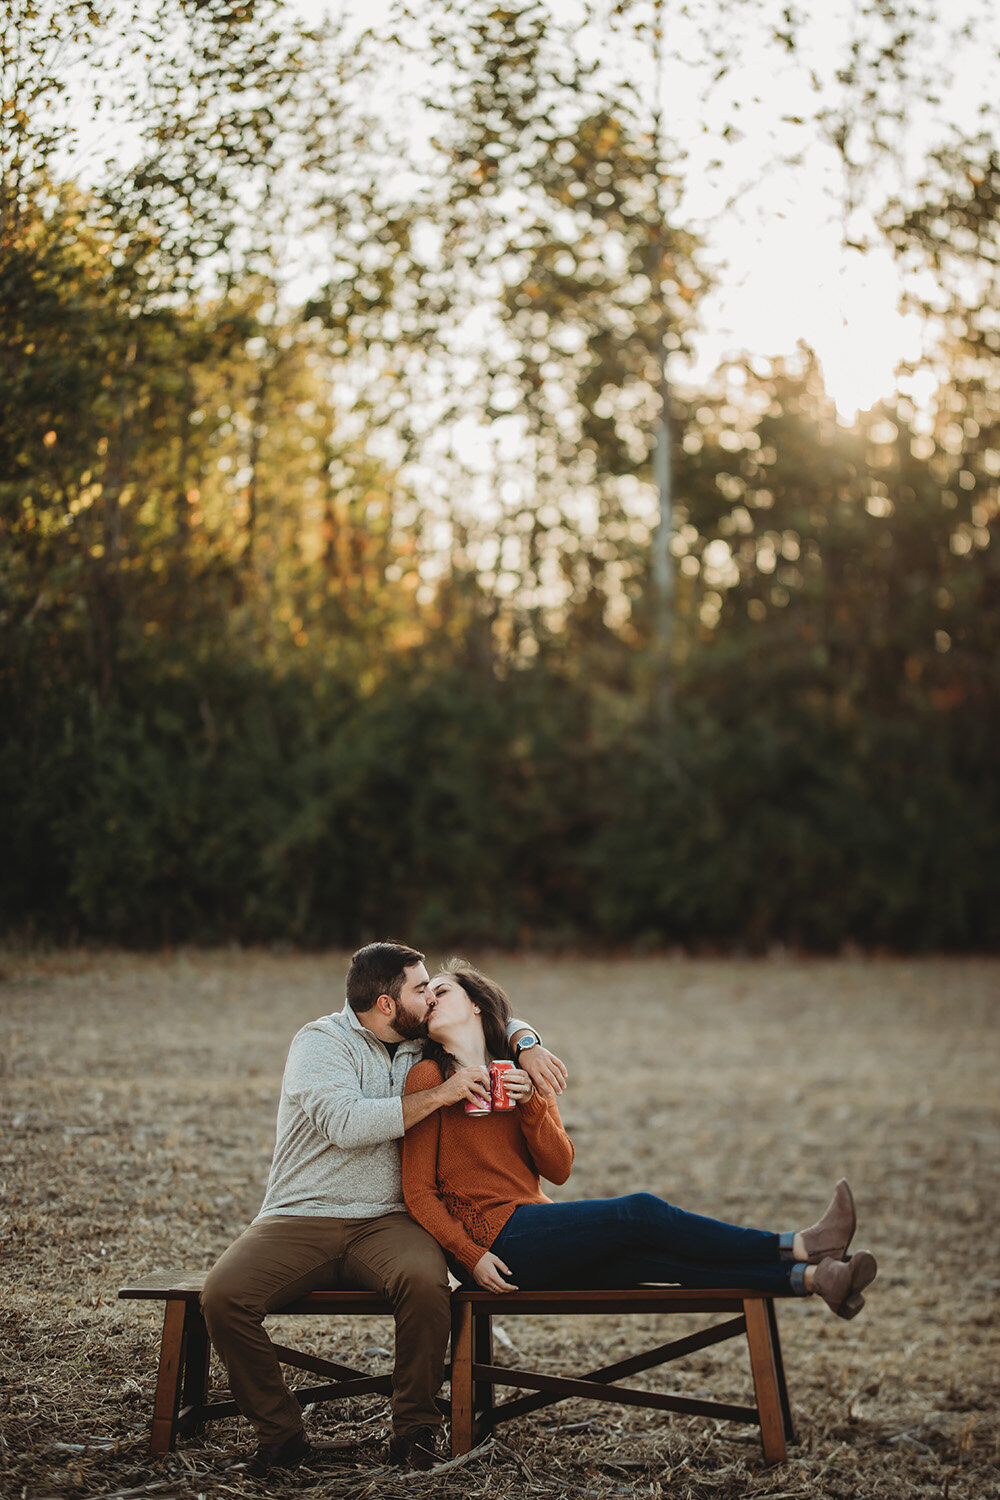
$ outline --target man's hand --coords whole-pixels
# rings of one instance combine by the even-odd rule
[[[458,1068],[447,1077],[439,1087],[442,1105],[448,1105],[466,1100],[473,1102],[491,1104],[490,1076],[488,1069],[482,1065]]]
[[[568,1075],[566,1067],[561,1060],[541,1044],[522,1050],[518,1066],[526,1072],[537,1090],[544,1098],[552,1098],[563,1093],[567,1085]]]
[[[491,1252],[487,1251],[476,1264],[472,1273],[476,1282],[487,1291],[499,1293],[519,1290],[517,1286],[503,1280],[503,1276],[511,1276],[510,1268]]]

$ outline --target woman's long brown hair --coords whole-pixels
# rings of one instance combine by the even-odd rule
[[[473,1003],[479,1007],[488,1055],[493,1059],[513,1058],[506,1036],[506,1026],[513,1014],[506,992],[495,982],[462,960],[453,958],[443,965],[440,972],[451,976],[463,989]],[[444,1076],[457,1062],[439,1043],[429,1039],[424,1043],[423,1056],[437,1062]]]

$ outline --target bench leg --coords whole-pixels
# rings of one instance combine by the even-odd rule
[[[474,1422],[476,1426],[476,1436],[480,1439],[492,1433],[494,1422],[494,1385],[488,1381],[474,1381],[473,1394]],[[489,1311],[477,1313],[474,1320],[473,1357],[476,1364],[493,1364],[492,1315]]]
[[[453,1303],[452,1310],[451,1411],[451,1436],[452,1456],[457,1457],[472,1450],[474,1439],[474,1411],[472,1370],[474,1346],[474,1323],[472,1307],[466,1303]]]
[[[786,1459],[785,1422],[772,1337],[772,1325],[768,1313],[768,1299],[755,1298],[744,1300],[744,1313],[764,1457],[768,1464],[780,1463]]]
[[[776,1307],[773,1299],[768,1298],[766,1302],[779,1395],[782,1409],[784,1432],[787,1443],[794,1444],[796,1440],[785,1374],[777,1320]]]
[[[150,1453],[163,1455],[174,1448],[177,1415],[180,1403],[183,1369],[183,1354],[185,1323],[185,1300],[175,1297],[166,1301],[151,1433]]]
[[[184,1327],[183,1374],[181,1393],[182,1411],[177,1423],[177,1429],[183,1437],[194,1436],[203,1426],[201,1413],[207,1399],[211,1347],[205,1323],[200,1309],[196,1304],[187,1303]]]

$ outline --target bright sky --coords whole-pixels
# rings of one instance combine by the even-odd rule
[[[920,323],[898,312],[901,284],[896,266],[887,248],[862,253],[844,243],[873,230],[867,210],[845,216],[845,179],[839,159],[829,145],[817,144],[814,126],[789,123],[788,116],[812,117],[821,98],[830,105],[839,97],[834,74],[845,64],[852,41],[869,47],[880,38],[863,15],[863,0],[829,0],[806,6],[809,20],[799,23],[794,53],[775,40],[790,0],[664,1],[665,35],[662,87],[665,131],[685,150],[683,211],[689,225],[702,231],[720,283],[701,310],[707,331],[699,339],[694,367],[674,370],[674,378],[705,379],[722,359],[743,351],[768,356],[793,353],[800,339],[815,349],[843,420],[894,389],[896,366],[920,354]],[[973,135],[985,125],[980,106],[994,107],[1000,24],[980,0],[948,0],[948,57],[959,83],[950,87],[938,76],[932,82],[940,97],[935,103],[929,83],[904,101],[906,118],[895,137],[911,174],[950,123]],[[651,99],[656,88],[649,35],[630,45],[610,31],[606,19],[613,0],[596,0],[577,38],[593,58],[628,57],[627,74],[647,80]],[[707,68],[690,65],[697,46],[691,20],[712,8],[727,19],[722,45],[729,72],[713,93]],[[389,11],[390,0],[343,0],[336,9],[362,26],[378,27]],[[288,0],[290,10],[314,20],[330,8],[325,0]],[[548,0],[558,18],[581,18],[581,0]],[[890,78],[880,85],[880,104],[897,102]],[[931,66],[925,42],[914,54],[912,68]],[[735,128],[721,153],[717,133],[724,119]],[[919,13],[933,14],[933,0],[909,0]],[[887,196],[899,185],[888,169],[881,180]],[[721,156],[726,176],[710,164]]]
[[[723,359],[743,349],[767,356],[790,353],[800,339],[816,351],[824,372],[825,381],[843,419],[848,421],[896,387],[895,370],[900,361],[919,357],[924,327],[918,318],[898,311],[902,287],[896,263],[886,248],[863,253],[844,247],[828,202],[798,203],[796,213],[777,217],[745,235],[735,229],[728,271],[702,310],[708,331],[700,340],[694,373],[708,374]],[[925,383],[911,382],[917,395],[930,392]],[[727,254],[728,233],[720,234],[720,253]]]
[[[845,212],[846,184],[842,161],[814,125],[818,108],[842,102],[836,78],[854,42],[870,55],[882,38],[864,13],[876,0],[800,0],[808,19],[797,22],[795,51],[780,42],[784,13],[796,0],[663,0],[665,39],[660,84],[665,135],[682,150],[680,222],[701,235],[718,284],[701,308],[703,326],[692,364],[671,367],[672,380],[703,382],[722,361],[745,352],[766,357],[793,354],[800,340],[814,348],[844,421],[894,389],[896,366],[920,354],[921,325],[898,312],[901,287],[897,266],[885,247],[861,252],[848,241],[878,241],[869,206]],[[954,129],[970,137],[986,129],[996,138],[1000,77],[1000,13],[990,0],[949,0],[930,49],[919,25],[907,75],[918,83],[901,97],[890,76],[879,83],[879,106],[901,108],[893,142],[903,167],[879,166],[872,181],[883,202],[907,179],[916,181],[927,153]],[[547,0],[553,16],[573,20],[577,43],[584,55],[635,84],[651,115],[657,87],[649,25],[637,37],[608,25],[616,0]],[[332,9],[358,29],[381,27],[393,0],[284,0],[289,13],[314,22]],[[715,20],[712,36],[726,65],[725,76],[714,85],[694,24],[699,15]],[[627,14],[647,22],[656,0],[633,0]],[[933,14],[938,0],[897,0],[920,14]],[[918,403],[932,394],[933,379],[911,387]],[[437,0],[411,0],[416,15],[429,13]],[[427,78],[400,78],[401,96]],[[956,83],[938,75],[943,56]],[[89,127],[78,120],[81,143]]]

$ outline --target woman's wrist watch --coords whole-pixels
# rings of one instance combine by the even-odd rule
[[[540,1040],[536,1035],[528,1034],[518,1041],[515,1046],[515,1059],[519,1063],[523,1051],[536,1046],[540,1045]]]

